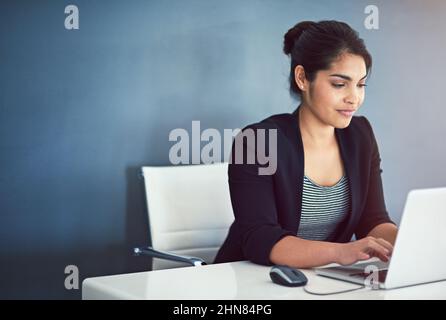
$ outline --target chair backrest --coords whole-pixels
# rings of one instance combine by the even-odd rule
[[[152,247],[157,250],[168,251],[176,254],[200,257],[208,263],[212,263],[218,250],[223,242],[234,219],[230,197],[227,172],[228,163],[159,167],[141,167],[144,178]],[[178,267],[186,264],[153,258],[152,270]]]

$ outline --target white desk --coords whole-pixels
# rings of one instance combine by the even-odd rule
[[[277,285],[270,280],[269,273],[270,267],[257,265],[246,261],[230,263],[218,264],[196,267],[189,267],[146,272],[89,278],[84,280],[82,286],[82,299],[139,299],[150,300],[154,299],[167,300],[223,300],[244,299],[248,300],[297,299],[446,299],[446,281],[432,283],[390,290],[373,290],[366,288],[346,293],[326,296],[319,296],[306,293],[302,287],[291,288]],[[320,292],[333,292],[358,287],[358,285],[319,276],[311,270],[302,270],[308,278],[307,290]]]

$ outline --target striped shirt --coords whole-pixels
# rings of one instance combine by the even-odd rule
[[[304,178],[302,201],[302,208],[299,226],[297,236],[308,240],[317,240],[326,241],[336,233],[337,229],[347,217],[350,210],[350,192],[347,175],[344,175],[335,185],[327,187],[318,185],[306,176]]]

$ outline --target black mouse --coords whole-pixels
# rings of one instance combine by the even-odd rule
[[[282,265],[276,265],[271,268],[270,272],[270,276],[273,282],[282,285],[292,287],[303,286],[307,284],[308,280],[306,276],[299,270],[288,266]]]

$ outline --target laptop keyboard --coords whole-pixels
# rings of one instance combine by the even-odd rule
[[[388,269],[389,263],[390,262],[384,262],[380,260],[378,261],[368,262],[358,263],[351,266],[348,266],[355,269],[360,269],[365,270],[366,267],[370,265],[374,265],[375,266],[380,270],[384,269]]]
[[[351,267],[355,269],[361,270],[361,272],[354,272],[350,274],[350,276],[364,278],[370,277],[371,273],[366,273],[365,271],[367,266],[373,265],[374,266],[378,269],[378,280],[380,283],[384,283],[387,276],[389,262],[384,262],[380,260],[377,261],[369,262],[358,263],[352,266]]]
[[[379,283],[384,283],[386,279],[388,271],[389,262],[384,262],[380,260],[375,261],[363,262],[347,266],[341,266],[324,268],[318,269],[321,271],[320,275],[326,276],[330,277],[330,273],[334,278],[338,278],[334,275],[347,275],[351,278],[362,279],[368,279],[376,281],[372,274],[373,269],[367,269],[368,266],[373,266],[377,269],[378,279],[376,279]],[[372,277],[374,278],[368,278]]]

